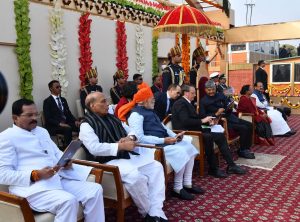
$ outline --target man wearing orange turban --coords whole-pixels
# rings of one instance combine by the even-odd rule
[[[121,123],[115,116],[108,113],[108,102],[103,93],[96,92],[88,95],[86,99],[86,103],[87,111],[84,122],[81,124],[79,137],[90,154],[89,160],[97,161],[101,163],[105,163],[119,167],[122,182],[136,205],[140,214],[144,217],[146,222],[158,221],[163,222],[168,220],[162,208],[165,197],[165,187],[164,172],[161,163],[154,160],[154,150],[146,148],[136,147],[136,137],[133,132],[128,132]]]
[[[126,105],[127,107],[123,110],[122,117],[128,116],[128,123],[130,127],[134,132],[140,142],[147,144],[156,144],[163,147],[166,159],[175,171],[174,186],[172,194],[180,199],[189,200],[194,200],[194,194],[203,194],[204,190],[192,186],[192,174],[194,163],[194,159],[198,152],[196,148],[191,143],[191,138],[185,137],[184,138],[182,133],[176,135],[174,132],[164,126],[160,121],[159,117],[155,114],[154,109],[155,100],[151,89],[148,87],[140,90],[136,93],[132,102]]]

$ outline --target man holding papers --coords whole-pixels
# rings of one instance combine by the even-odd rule
[[[194,199],[193,194],[203,194],[204,190],[192,186],[192,174],[195,157],[198,153],[197,149],[191,144],[191,138],[183,137],[183,133],[176,134],[162,124],[159,118],[154,111],[155,100],[151,88],[147,87],[146,88],[140,89],[134,96],[132,101],[120,108],[125,111],[123,113],[120,117],[129,116],[127,120],[129,125],[136,133],[137,138],[143,143],[156,144],[163,147],[166,159],[174,170],[175,171],[174,186],[172,194],[176,197],[186,200],[190,200]]]
[[[211,115],[201,119],[199,115],[196,112],[195,107],[191,103],[194,99],[196,95],[195,87],[187,85],[183,85],[182,88],[183,97],[176,101],[172,109],[172,124],[174,129],[179,130],[184,130],[201,131],[203,136],[205,152],[209,166],[209,174],[215,177],[222,178],[227,177],[227,174],[223,170],[219,169],[216,157],[214,153],[214,143],[217,144],[220,151],[228,165],[227,173],[240,174],[245,174],[245,170],[236,165],[233,160],[225,137],[223,132],[211,132],[211,127],[217,122],[217,118],[213,118]],[[214,127],[218,131],[222,131],[221,127]]]
[[[146,222],[168,221],[162,209],[165,198],[165,185],[163,168],[161,164],[154,160],[154,149],[136,147],[136,136],[132,133],[127,133],[123,127],[120,120],[113,115],[108,114],[108,102],[103,93],[95,92],[88,95],[85,102],[87,110],[84,122],[81,124],[80,129],[79,137],[89,152],[89,159],[103,163],[118,166],[120,171],[122,181],[126,189],[129,193],[137,207],[140,214],[144,217]]]
[[[55,222],[77,221],[77,213],[80,201],[84,208],[84,219],[88,222],[104,222],[104,209],[102,191],[102,187],[98,184],[86,181],[91,169],[92,168],[69,163],[66,167],[61,168],[57,164],[62,155],[62,153],[53,142],[48,134],[47,130],[37,126],[37,118],[39,115],[36,107],[32,100],[20,99],[13,103],[12,110],[14,126],[0,133],[0,184],[9,185],[9,189],[10,193],[26,198],[33,210],[40,212],[49,212],[55,215]]]

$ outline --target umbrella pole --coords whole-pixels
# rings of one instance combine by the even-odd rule
[[[197,71],[196,80],[196,85],[197,95],[196,93],[197,97],[197,104],[196,111],[199,115],[200,109],[200,93],[199,89],[200,90],[199,88],[200,74],[200,66]]]

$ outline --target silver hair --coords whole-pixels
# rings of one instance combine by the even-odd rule
[[[214,81],[212,80],[208,80],[205,84],[205,88],[211,88],[216,89],[216,86]]]

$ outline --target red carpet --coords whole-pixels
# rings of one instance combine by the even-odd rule
[[[295,115],[289,118],[289,123],[290,127],[298,131],[296,135],[288,138],[276,138],[276,143],[275,147],[263,147],[257,146],[253,147],[253,151],[263,153],[274,154],[278,154],[286,156],[272,171],[248,168],[248,174],[244,176],[230,176],[225,179],[221,179],[213,178],[207,175],[203,178],[198,177],[198,169],[195,169],[194,180],[194,184],[203,187],[206,191],[205,195],[200,195],[193,201],[182,201],[176,198],[171,197],[168,193],[164,206],[165,211],[169,221],[192,222],[209,221],[277,221],[292,222],[300,221],[300,121],[300,116]],[[138,221],[143,221],[141,217],[138,213],[136,207],[129,207],[125,213],[125,221],[131,222]],[[115,211],[106,208],[106,221],[116,221]],[[171,182],[168,190],[172,188]]]

